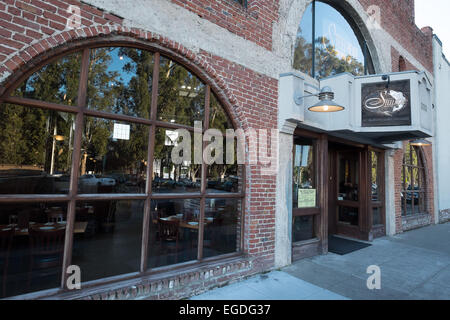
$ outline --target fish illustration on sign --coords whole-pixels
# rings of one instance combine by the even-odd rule
[[[364,99],[363,106],[367,111],[385,115],[390,117],[394,114],[399,112],[403,110],[407,105],[408,101],[407,97],[401,92],[393,90],[386,90],[388,89],[371,94]]]

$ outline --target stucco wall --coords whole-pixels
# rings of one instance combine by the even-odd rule
[[[441,218],[441,222],[450,220],[448,212],[450,208],[450,168],[449,164],[450,156],[450,145],[448,139],[448,122],[450,118],[450,65],[444,56],[442,50],[442,46],[439,39],[436,36],[433,41],[434,50],[435,80],[435,94],[436,116],[436,129],[435,150],[437,173],[436,177],[438,190],[438,206]]]

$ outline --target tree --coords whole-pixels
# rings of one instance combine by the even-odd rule
[[[55,129],[56,127],[58,135],[69,137],[72,129],[72,118],[66,113],[5,104],[0,107],[0,160],[2,164],[8,164],[18,166],[28,165],[46,169],[47,174],[52,162],[59,171],[68,171],[70,164],[70,157],[71,151],[69,142],[59,144],[57,150],[52,149]],[[80,64],[80,54],[76,53],[67,56],[45,66],[33,74],[18,87],[13,94],[15,96],[70,105],[76,105],[79,84]],[[52,155],[52,151],[58,153]]]
[[[345,57],[339,57],[336,50],[327,37],[319,37],[316,39],[315,54],[316,65],[315,63],[316,77],[321,78],[346,72],[351,73],[356,76],[364,74],[364,65],[354,57],[348,55]],[[296,41],[296,46],[294,52],[294,61],[293,65],[295,70],[296,69],[306,73],[311,74],[312,70],[312,44],[307,42],[303,37],[299,36]]]

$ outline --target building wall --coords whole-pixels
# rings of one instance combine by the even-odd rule
[[[445,222],[450,220],[450,170],[448,163],[450,156],[450,149],[447,137],[448,133],[448,119],[450,119],[450,93],[448,89],[450,88],[450,64],[444,55],[442,49],[442,42],[435,36],[433,41],[434,53],[435,82],[436,127],[435,151],[436,157],[436,175],[438,191],[437,197],[439,216],[440,222]]]
[[[67,44],[98,37],[116,39],[121,37],[133,41],[150,42],[178,53],[203,70],[229,105],[230,114],[241,129],[277,129],[278,97],[278,80],[281,73],[292,71],[293,50],[298,27],[303,14],[311,0],[248,0],[248,9],[231,0],[134,0],[132,6],[129,1],[109,0],[47,0],[3,0],[0,5],[0,94],[11,81],[47,54]],[[394,67],[397,56],[403,56],[413,68],[426,71],[431,79],[433,71],[431,59],[431,35],[420,31],[413,22],[413,1],[403,0],[394,1],[380,0],[329,0],[342,6],[360,27],[366,39],[378,73],[396,71]],[[270,269],[275,266],[275,227],[277,176],[264,173],[263,166],[258,164],[247,167],[245,215],[245,249],[252,261],[253,272]],[[80,8],[81,26],[76,29],[67,28],[67,23],[71,13],[67,10],[70,4]],[[368,24],[371,5],[379,6],[381,15],[381,27]]]

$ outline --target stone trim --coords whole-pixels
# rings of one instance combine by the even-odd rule
[[[446,223],[450,221],[450,209],[444,209],[446,210],[441,210],[439,213],[439,223]]]

